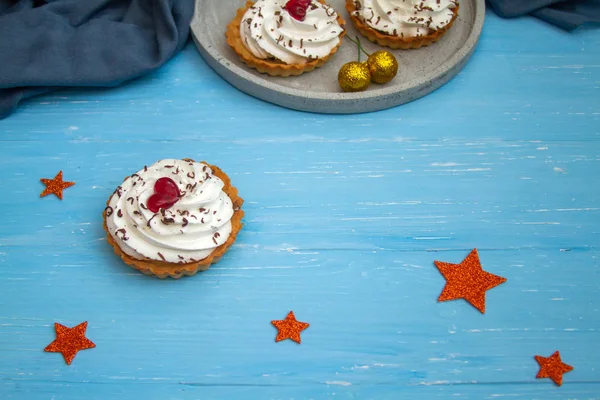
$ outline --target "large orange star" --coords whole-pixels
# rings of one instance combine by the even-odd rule
[[[309,327],[309,324],[305,322],[301,322],[296,320],[294,313],[291,310],[284,320],[274,320],[270,322],[277,328],[278,332],[275,341],[278,342],[286,339],[290,339],[298,343],[301,343],[300,332],[304,330]]]
[[[477,249],[473,249],[469,255],[459,264],[454,264],[438,261],[434,261],[436,266],[445,278],[447,282],[438,300],[439,302],[462,298],[466,300],[470,303],[482,313],[485,313],[485,292],[505,282],[505,278],[492,274],[482,270],[481,264],[478,256]]]
[[[72,328],[67,327],[57,323],[55,323],[56,339],[45,348],[44,351],[49,352],[61,352],[66,362],[66,363],[70,365],[78,351],[95,347],[94,343],[85,337],[85,333],[87,326],[87,321]]]
[[[63,190],[74,185],[74,182],[67,182],[63,181],[63,176],[62,171],[58,171],[60,172],[52,179],[43,178],[39,180],[46,186],[46,187],[42,193],[41,193],[40,197],[44,197],[51,194],[55,194],[61,201],[63,198],[63,193],[62,195]]]
[[[561,386],[562,384],[562,378],[563,374],[572,370],[573,370],[573,367],[562,362],[559,351],[557,351],[548,358],[536,355],[535,358],[539,365],[540,365],[540,369],[536,377],[537,379],[544,378],[550,378],[556,385]]]

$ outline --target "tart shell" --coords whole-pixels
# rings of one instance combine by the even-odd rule
[[[430,45],[440,40],[443,36],[450,28],[458,17],[459,5],[452,9],[454,15],[449,23],[442,28],[432,32],[425,36],[413,37],[402,37],[390,35],[384,33],[376,30],[367,25],[359,18],[352,14],[357,10],[354,0],[346,0],[346,9],[355,28],[365,37],[372,42],[393,49],[416,49]]]
[[[344,30],[339,36],[339,42],[337,46],[333,48],[329,54],[325,57],[311,60],[304,64],[287,64],[281,61],[261,59],[256,57],[246,48],[240,35],[240,28],[244,14],[255,3],[252,1],[247,1],[244,7],[238,9],[235,17],[228,25],[225,33],[228,45],[236,52],[242,61],[250,67],[255,69],[261,73],[267,74],[271,76],[279,76],[284,77],[300,75],[306,72],[309,72],[325,64],[329,58],[335,54],[342,43],[342,39],[345,34],[345,22],[338,12],[337,22]],[[323,4],[327,4],[323,1],[319,0]]]
[[[232,230],[226,242],[214,249],[210,255],[203,259],[196,262],[179,264],[149,259],[136,259],[123,252],[108,230],[106,222],[106,209],[103,214],[104,220],[104,228],[107,234],[107,242],[113,247],[115,254],[119,256],[126,264],[137,270],[149,276],[154,276],[162,279],[170,277],[176,279],[186,276],[191,276],[195,274],[199,271],[207,270],[213,264],[218,262],[235,241],[238,234],[242,227],[242,220],[244,213],[241,207],[243,203],[243,199],[238,196],[238,192],[236,188],[232,186],[229,178],[222,170],[215,166],[204,163],[212,169],[214,175],[221,179],[225,184],[223,190],[229,197],[232,201],[234,212],[231,220]],[[107,200],[107,206],[109,205],[111,198]],[[183,159],[186,161],[195,161],[190,159]]]

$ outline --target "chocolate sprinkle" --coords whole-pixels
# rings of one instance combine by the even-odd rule
[[[147,224],[147,227],[149,228],[152,226],[150,225],[152,220],[153,219],[159,214],[155,214],[148,220]]]
[[[121,240],[126,241],[129,239],[126,235],[126,230],[123,228],[121,228],[115,231],[115,235],[118,239],[119,238],[118,234],[121,233],[122,235]]]
[[[112,207],[111,206],[107,206],[105,209],[106,216],[109,217],[113,214],[114,211]]]

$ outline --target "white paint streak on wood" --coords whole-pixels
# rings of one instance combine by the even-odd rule
[[[352,386],[352,384],[351,382],[343,381],[325,381],[326,384],[329,385],[350,386]]]

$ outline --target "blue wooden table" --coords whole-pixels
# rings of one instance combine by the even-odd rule
[[[281,108],[244,95],[219,78],[205,63],[191,45],[157,73],[113,90],[65,90],[26,102],[14,115],[0,122],[0,210],[0,398],[25,400],[74,399],[498,399],[600,399],[600,268],[598,244],[600,227],[600,32],[590,27],[568,34],[534,19],[502,20],[488,13],[480,44],[469,64],[454,80],[428,97],[385,112],[343,116],[307,114]],[[145,165],[165,157],[204,159],[225,169],[245,199],[245,226],[235,246],[210,271],[177,281],[148,278],[124,265],[106,244],[101,216],[106,200],[123,178]],[[507,278],[507,282],[489,291],[484,316],[463,300],[437,303],[445,282],[432,261],[459,262],[476,247],[485,270]],[[98,347],[80,352],[69,367],[59,354],[42,351],[55,337],[54,322],[73,326],[88,320],[87,336]],[[539,369],[533,355],[548,356],[557,349],[573,368],[559,388],[547,379],[534,379]],[[276,331],[269,321],[283,318],[291,310],[311,326],[302,333],[302,344],[274,341]],[[65,190],[63,202],[53,196],[40,199],[41,178],[52,178],[60,170],[77,185]]]

